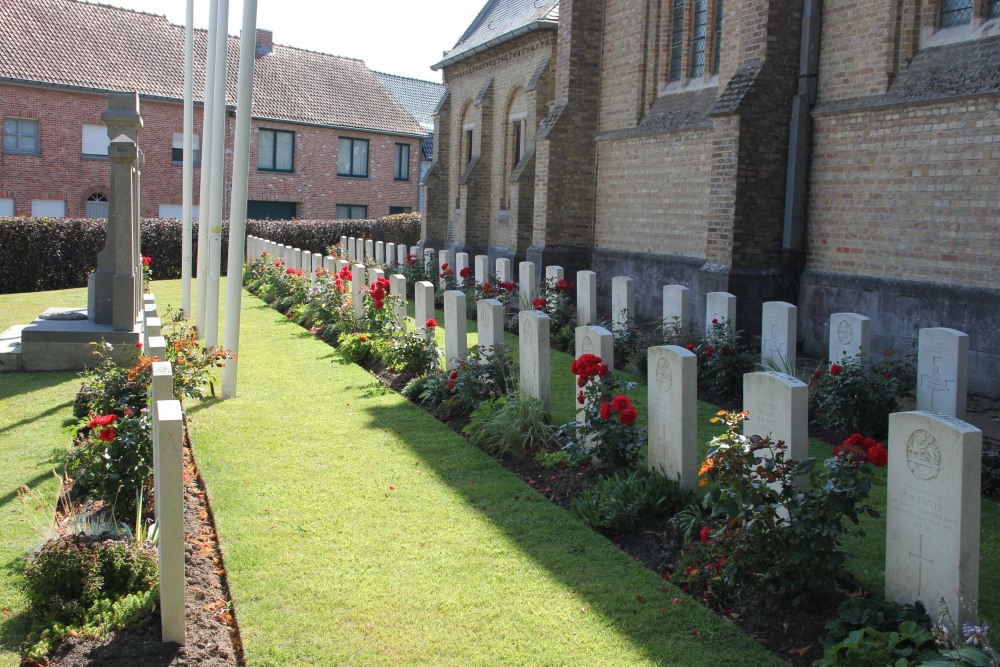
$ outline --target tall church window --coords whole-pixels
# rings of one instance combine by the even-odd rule
[[[695,0],[693,8],[692,53],[691,78],[704,76],[706,56],[705,52],[707,32],[708,0]]]
[[[669,81],[680,81],[682,77],[684,24],[684,12],[686,0],[673,0],[673,5],[671,15],[671,39],[670,56]]]
[[[988,9],[988,19],[996,18],[1000,17],[1000,0],[989,0]]]
[[[971,22],[972,12],[973,0],[941,0],[939,19],[939,27],[944,28],[965,25]]]
[[[717,0],[715,11],[714,42],[713,40],[714,50],[712,64],[712,74],[718,74],[721,57],[722,30],[723,14],[723,8],[724,0]]]

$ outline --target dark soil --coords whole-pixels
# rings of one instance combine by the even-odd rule
[[[135,627],[115,632],[103,640],[90,637],[69,638],[59,646],[46,664],[55,667],[233,667],[244,664],[239,634],[233,612],[211,509],[208,504],[203,481],[197,470],[188,441],[184,451],[185,465],[184,481],[185,515],[187,641],[185,646],[162,642],[160,615],[156,613]],[[25,661],[24,666],[38,664]]]

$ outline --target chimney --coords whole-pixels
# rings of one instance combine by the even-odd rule
[[[272,52],[273,50],[273,35],[272,31],[257,28],[256,33],[256,42],[255,57],[259,58]]]

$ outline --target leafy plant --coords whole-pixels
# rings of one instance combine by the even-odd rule
[[[918,664],[927,656],[933,643],[933,637],[929,631],[912,621],[904,621],[894,630],[883,631],[870,627],[851,631],[847,637],[825,651],[823,657],[814,664],[818,667],[848,666],[865,667],[905,667]]]
[[[98,363],[82,372],[83,383],[74,400],[74,417],[83,418],[90,414],[116,414],[123,417],[126,409],[137,411],[145,407],[147,402],[147,389],[150,383],[152,358],[142,356],[139,349],[126,354],[122,363],[113,358],[114,350],[113,346],[103,340],[95,344],[94,353],[98,359]]]
[[[207,391],[215,398],[215,386],[211,373],[212,369],[224,367],[226,361],[236,358],[231,351],[217,346],[205,347],[198,342],[196,333],[190,320],[185,319],[180,312],[175,312],[168,308],[165,317],[164,335],[167,345],[166,349],[167,359],[171,364],[174,396],[181,401],[184,397],[203,398]]]
[[[699,391],[719,398],[733,398],[742,396],[743,375],[756,369],[758,356],[741,334],[735,331],[729,321],[720,322],[713,320],[705,337],[698,344],[688,344],[687,348],[698,355],[698,377]]]
[[[575,343],[576,315],[576,305],[574,296],[575,284],[568,282],[565,278],[558,279],[552,278],[544,281],[538,295],[533,301],[534,309],[545,313],[550,319],[550,339],[553,346],[564,351],[569,350]]]
[[[810,414],[815,423],[825,429],[836,431],[859,431],[883,438],[887,432],[889,415],[898,409],[899,397],[910,388],[913,369],[912,358],[906,358],[889,351],[875,365],[869,365],[865,359],[859,356],[845,358],[841,362],[816,370],[810,383]]]
[[[617,472],[611,476],[600,480],[573,501],[572,510],[582,520],[593,528],[614,533],[622,533],[649,520],[672,513],[694,500],[693,492],[681,489],[677,481],[643,471],[635,470],[628,474]]]
[[[726,529],[717,539],[730,560],[726,575],[733,590],[751,587],[769,591],[771,603],[795,606],[810,603],[832,595],[843,576],[845,555],[840,548],[841,537],[852,530],[845,525],[845,520],[856,526],[861,512],[877,517],[874,509],[864,504],[871,489],[871,471],[867,464],[884,467],[888,456],[883,445],[855,433],[834,450],[833,456],[819,465],[811,457],[800,462],[788,457],[786,443],[739,432],[749,413],[721,411],[713,421],[724,421],[727,431],[713,439],[706,459],[701,468],[702,485],[710,485],[702,503],[717,518],[726,522]],[[808,475],[808,487],[800,488],[798,481]]]
[[[521,456],[529,451],[540,449],[550,442],[554,434],[554,429],[549,423],[549,418],[543,409],[541,401],[521,391],[514,389],[504,395],[483,401],[472,413],[470,423],[463,428],[463,433],[469,437],[471,442],[485,451],[499,457],[511,452]]]
[[[848,636],[851,632],[868,627],[884,632],[895,630],[903,621],[912,621],[925,628],[930,628],[931,621],[923,606],[919,601],[912,606],[905,606],[878,598],[868,598],[852,596],[846,599],[837,609],[837,616],[825,626],[827,631],[821,638],[821,642],[828,647],[835,645]]]
[[[989,624],[977,625],[967,622],[959,628],[952,615],[945,600],[941,599],[939,605],[939,622],[933,629],[933,634],[940,651],[939,656],[921,664],[931,666],[954,666],[971,665],[981,667],[1000,667],[1000,651],[991,644]],[[968,609],[972,609],[972,602],[964,589],[960,594],[961,604]]]
[[[433,373],[413,379],[402,390],[402,395],[411,401],[426,407],[434,408],[442,403],[449,395],[446,376],[438,373]]]

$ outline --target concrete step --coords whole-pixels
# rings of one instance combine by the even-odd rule
[[[0,334],[0,372],[17,371],[23,369],[23,363],[21,349],[21,332],[28,325],[15,325]]]

